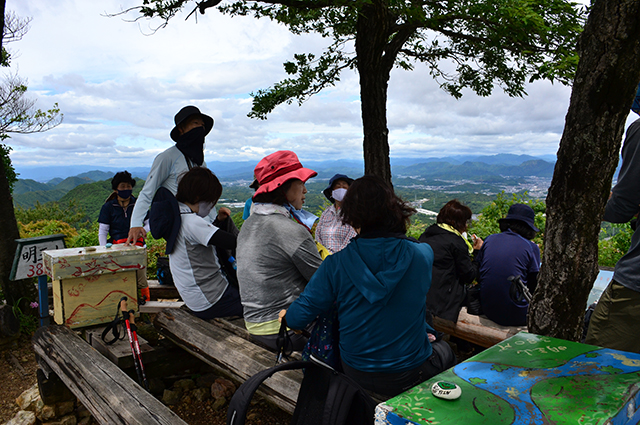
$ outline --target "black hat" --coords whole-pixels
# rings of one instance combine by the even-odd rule
[[[205,126],[205,136],[209,133],[212,128],[214,124],[214,120],[209,116],[202,114],[198,108],[190,105],[182,108],[174,117],[175,127],[171,130],[170,135],[173,141],[177,141],[180,136],[180,131],[179,133],[178,127],[181,123],[191,116],[196,114],[201,116],[204,122]]]
[[[149,213],[149,223],[152,236],[156,239],[162,238],[166,240],[166,255],[170,254],[173,250],[174,246],[181,224],[181,218],[177,199],[168,189],[161,187],[155,193]]]
[[[513,204],[509,209],[507,216],[504,218],[497,221],[500,222],[503,220],[516,220],[521,221],[527,224],[530,228],[536,232],[540,231],[534,224],[535,213],[532,208],[527,205],[523,204]]]
[[[335,174],[330,180],[327,188],[323,190],[323,193],[327,199],[333,203],[335,201],[332,197],[332,187],[335,182],[339,180],[342,180],[348,183],[349,187],[353,182],[354,180],[343,174]]]

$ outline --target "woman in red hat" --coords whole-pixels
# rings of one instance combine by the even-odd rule
[[[237,257],[237,271],[244,316],[247,329],[257,341],[275,350],[279,328],[278,315],[279,311],[287,308],[300,294],[321,263],[321,259],[308,226],[310,220],[302,209],[307,191],[305,185],[306,180],[317,175],[315,171],[303,167],[295,153],[290,151],[278,151],[262,159],[255,168],[255,177],[260,186],[254,195],[251,215],[244,223],[238,236]],[[301,350],[306,342],[304,337],[291,333],[291,340],[294,350]]]

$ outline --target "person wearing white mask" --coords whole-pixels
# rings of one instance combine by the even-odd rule
[[[211,212],[222,193],[222,187],[216,176],[205,167],[194,167],[179,180],[176,197],[168,197],[167,201],[170,205],[165,213],[150,216],[152,234],[156,237],[157,220],[167,223],[164,229],[160,226],[161,236],[167,240],[167,251],[173,279],[182,299],[195,316],[206,320],[218,317],[242,316],[242,308],[238,289],[230,283],[222,271],[216,253],[216,248],[235,249],[237,243],[235,234],[224,231],[226,220],[230,220],[228,209],[221,207],[213,224],[204,218]],[[165,220],[169,216],[173,216],[173,220]]]
[[[354,180],[343,174],[336,174],[330,179],[328,187],[322,192],[332,204],[322,214],[316,228],[316,240],[332,253],[338,252],[347,246],[351,240],[357,235],[356,231],[348,224],[343,224],[340,212],[342,201],[349,187]]]

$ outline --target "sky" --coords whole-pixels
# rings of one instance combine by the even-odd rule
[[[12,147],[11,158],[15,167],[80,164],[104,167],[150,167],[155,155],[174,144],[169,137],[174,115],[185,105],[194,104],[216,121],[208,137],[205,152],[206,161],[259,161],[262,157],[279,149],[294,150],[302,160],[362,159],[362,133],[358,78],[355,71],[344,71],[340,82],[299,106],[297,102],[277,107],[264,121],[246,117],[251,108],[251,93],[266,88],[286,77],[282,64],[296,53],[320,53],[329,42],[316,35],[293,36],[285,27],[264,19],[229,17],[209,8],[203,16],[198,12],[185,19],[196,3],[191,3],[162,29],[152,31],[161,21],[135,20],[136,12],[114,17],[106,16],[140,4],[142,0],[28,0],[7,0],[6,9],[32,19],[29,30],[22,40],[6,46],[12,55],[12,67],[3,71],[17,74],[28,82],[27,96],[37,100],[38,108],[47,109],[57,102],[64,116],[63,124],[45,133],[12,136],[5,142]],[[490,97],[482,98],[466,90],[458,101],[439,88],[424,66],[417,65],[415,71],[392,70],[389,86],[387,111],[391,157],[427,158],[453,155],[506,153],[536,155],[556,155],[569,102],[570,88],[557,83],[537,82],[526,87],[528,97],[511,99],[498,86]]]

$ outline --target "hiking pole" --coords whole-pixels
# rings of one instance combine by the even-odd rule
[[[123,316],[132,352],[134,365],[138,376],[138,382],[148,391],[148,385],[142,364],[136,331],[137,327],[133,321],[133,310],[127,310],[127,298],[123,297],[120,302],[120,306]]]
[[[147,391],[149,388],[148,382],[147,380],[144,367],[143,365],[141,351],[137,334],[137,327],[135,324],[135,318],[134,314],[135,314],[134,310],[129,310],[130,316],[131,317],[130,322],[131,330],[133,337],[135,352],[140,368],[142,376],[144,387]]]

